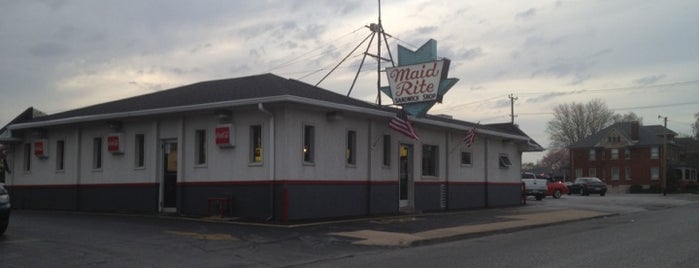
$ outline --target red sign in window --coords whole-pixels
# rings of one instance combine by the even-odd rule
[[[41,140],[35,140],[34,143],[34,152],[35,156],[40,157],[46,157],[48,156],[47,145],[47,141],[43,139]]]
[[[115,134],[111,134],[107,136],[107,150],[111,153],[122,153],[123,151],[123,134],[119,133]]]
[[[225,147],[232,146],[234,145],[233,138],[233,125],[231,124],[223,124],[225,125],[220,125],[215,128],[215,141],[216,145]]]

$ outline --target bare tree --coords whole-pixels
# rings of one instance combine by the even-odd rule
[[[569,167],[569,154],[567,148],[560,149],[554,149],[548,150],[546,155],[540,160],[539,165],[540,166],[549,173],[554,174],[564,174],[563,169]]]
[[[586,137],[599,131],[614,122],[614,112],[608,108],[602,100],[598,99],[594,99],[585,104],[573,102],[568,104],[560,104],[554,108],[554,119],[547,123],[547,132],[550,136],[551,143],[550,146],[554,148],[565,148],[569,145],[579,141]]]
[[[642,125],[643,118],[639,116],[632,112],[630,112],[626,114],[617,114],[613,116],[613,121],[614,123],[625,122],[631,122],[635,121],[639,122],[640,125]]]
[[[692,125],[692,129],[694,133],[694,138],[698,140],[699,140],[699,112],[697,113],[695,113],[694,116],[696,120],[695,121]]]

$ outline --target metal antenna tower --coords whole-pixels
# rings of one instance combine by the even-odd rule
[[[361,71],[367,56],[369,56],[376,59],[378,64],[377,69],[377,95],[376,102],[378,105],[382,105],[381,100],[381,83],[382,61],[390,62],[392,67],[396,67],[388,44],[387,38],[392,36],[386,33],[383,28],[381,18],[381,1],[378,0],[378,23],[372,23],[364,27],[371,29],[371,33],[364,38],[360,43],[319,81],[316,85],[317,86],[324,80],[353,54],[354,54],[357,49],[368,40],[370,40],[363,54],[362,60],[347,94],[348,98],[351,93]],[[382,44],[382,38],[385,43],[389,58],[385,58],[381,56]],[[375,38],[377,41],[377,50],[376,54],[368,53]]]

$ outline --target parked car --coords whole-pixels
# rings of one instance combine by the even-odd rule
[[[0,235],[4,234],[7,228],[9,223],[10,211],[10,199],[9,194],[2,184],[0,184]]]
[[[521,173],[521,180],[525,185],[525,194],[528,196],[535,196],[536,200],[541,200],[545,197],[547,190],[547,180],[540,178],[538,178],[535,174],[531,173]]]
[[[569,194],[569,190],[567,186],[561,181],[553,181],[549,180],[547,184],[548,192],[547,190],[547,195],[552,197],[556,199],[560,198],[563,194]]]
[[[580,177],[575,180],[573,184],[569,186],[569,193],[577,193],[581,195],[588,195],[591,193],[598,193],[602,196],[606,195],[607,189],[607,185],[598,178],[594,177]]]

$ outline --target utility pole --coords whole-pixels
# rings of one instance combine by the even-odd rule
[[[510,99],[511,103],[511,123],[514,124],[514,120],[515,116],[514,111],[514,103],[517,99],[518,101],[518,97],[514,97],[514,95],[513,94],[509,94],[508,97]]]
[[[657,119],[663,119],[664,123],[663,134],[663,145],[661,161],[661,174],[662,178],[661,185],[663,196],[666,196],[667,192],[667,119],[666,115],[665,117],[659,115]]]

